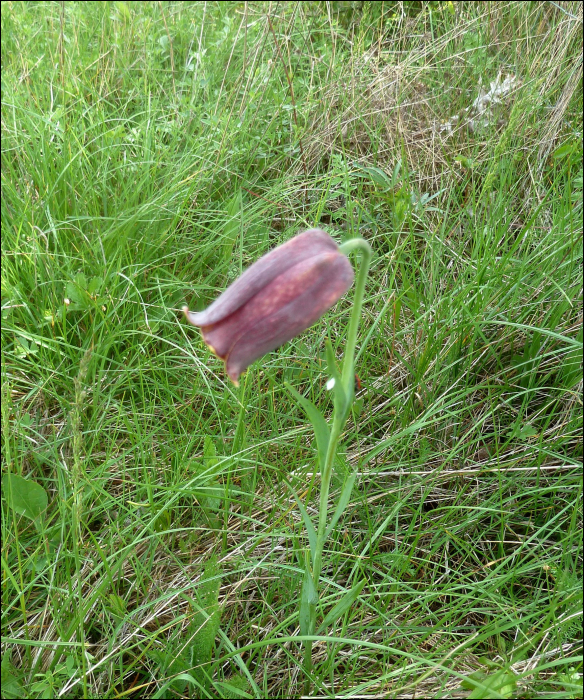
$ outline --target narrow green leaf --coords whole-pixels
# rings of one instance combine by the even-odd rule
[[[15,512],[32,520],[37,521],[46,509],[48,504],[48,497],[46,491],[42,486],[31,480],[25,479],[15,474],[7,474],[2,478],[3,492],[9,505]]]
[[[311,635],[311,620],[314,620],[316,616],[316,606],[308,601],[307,595],[305,592],[307,585],[303,582],[302,592],[299,615],[300,631],[302,636]]]
[[[322,468],[325,463],[330,435],[330,430],[326,421],[320,412],[314,404],[304,397],[295,389],[291,385],[286,382],[285,386],[303,408],[312,424],[316,439],[320,467]]]
[[[343,486],[341,494],[338,503],[331,520],[326,530],[325,539],[326,539],[335,526],[345,509],[350,499],[352,489],[357,475],[356,472],[348,477]]]
[[[338,620],[353,604],[359,595],[365,584],[365,579],[357,584],[344,595],[341,599],[330,611],[325,617],[318,630],[318,634],[323,634],[329,626]]]
[[[317,593],[309,566],[307,561],[305,561],[305,568],[301,594],[299,617],[300,631],[302,636],[309,635],[314,633],[316,614],[316,603],[318,599]]]
[[[290,484],[286,483],[292,494],[299,508],[307,532],[311,554],[312,561],[314,561],[314,557],[316,552],[316,532],[312,522],[303,504]]]

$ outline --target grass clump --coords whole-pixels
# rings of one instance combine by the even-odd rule
[[[302,574],[295,551],[305,546],[300,515],[287,481],[312,515],[319,504],[306,498],[317,454],[305,418],[292,404],[285,381],[330,415],[324,339],[329,336],[339,356],[349,308],[343,301],[310,331],[249,369],[242,406],[219,363],[177,319],[182,304],[201,309],[260,254],[305,228],[321,225],[340,242],[359,234],[375,251],[361,322],[366,344],[356,363],[362,386],[344,432],[331,490],[339,492],[349,471],[359,471],[349,508],[327,542],[321,616],[359,581],[366,581],[354,605],[313,649],[314,684],[321,695],[581,697],[582,527],[582,10],[579,3],[141,3],[2,3],[2,475],[22,489],[22,502],[3,487],[2,686],[5,697],[295,696],[303,688],[297,607]],[[48,506],[39,514],[16,476],[43,489]]]

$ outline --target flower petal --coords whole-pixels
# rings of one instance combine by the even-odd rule
[[[200,313],[196,313],[186,310],[185,314],[190,323],[198,327],[214,324],[231,315],[281,274],[296,264],[325,252],[336,252],[338,247],[335,241],[325,232],[319,229],[311,229],[296,236],[269,252],[254,263],[236,280],[206,309]]]
[[[278,277],[244,306],[240,311],[216,326],[203,329],[204,340],[223,352],[226,348],[223,342],[229,335],[230,343],[225,356],[227,373],[233,381],[255,360],[296,336],[315,323],[345,293],[352,283],[354,274],[351,264],[343,254],[335,252],[324,254],[298,264]]]

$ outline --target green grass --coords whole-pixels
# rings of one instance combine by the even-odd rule
[[[259,255],[305,228],[320,225],[339,241],[361,234],[375,250],[358,345],[361,389],[343,437],[331,496],[354,469],[359,473],[349,507],[325,547],[322,585],[323,615],[360,579],[367,581],[356,603],[326,639],[315,642],[313,687],[321,696],[582,698],[582,11],[580,3],[262,3],[3,3],[2,9],[2,472],[39,483],[49,497],[43,514],[17,503],[17,477],[4,477],[2,509],[2,697],[292,697],[304,688],[297,608],[302,574],[295,550],[306,546],[300,513],[285,483],[290,482],[313,515],[318,508],[317,491],[306,497],[316,460],[310,425],[283,385],[286,380],[329,415],[333,404],[326,387],[325,338],[342,354],[351,292],[312,329],[252,366],[237,391],[179,311],[183,303],[201,309]],[[499,74],[518,78],[483,121],[469,107]]]

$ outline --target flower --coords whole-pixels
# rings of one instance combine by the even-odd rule
[[[254,361],[296,336],[315,323],[351,286],[354,276],[352,265],[327,233],[319,229],[312,229],[298,235],[261,257],[236,280],[206,309],[199,313],[190,312],[186,306],[182,308],[188,321],[201,328],[203,339],[213,353],[225,361],[226,372],[237,386],[240,374]]]

